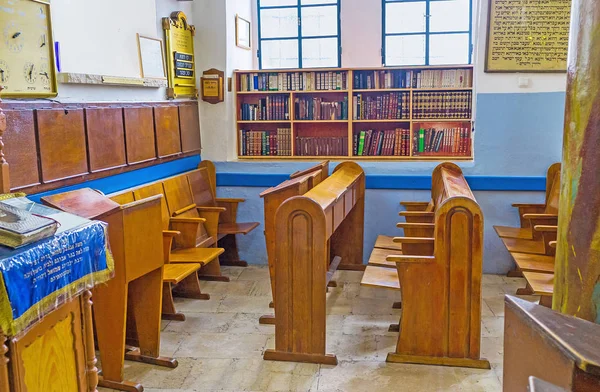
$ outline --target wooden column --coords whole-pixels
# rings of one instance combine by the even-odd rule
[[[2,139],[7,127],[6,117],[2,110],[0,106],[0,193],[10,193],[9,166],[6,160],[3,152],[4,144]],[[4,88],[0,84],[0,105],[2,101],[1,98],[1,93]],[[33,145],[32,148],[36,148]]]
[[[562,185],[559,210],[559,221],[558,244],[556,258],[553,309],[558,311],[600,324],[600,140],[600,37],[600,3],[596,0],[573,0],[569,52],[568,76],[562,169]]]

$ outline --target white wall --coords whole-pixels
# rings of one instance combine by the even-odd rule
[[[382,42],[382,5],[381,1],[348,0],[342,0],[341,5],[341,32],[342,54],[342,67],[377,67],[382,66],[381,50]]]
[[[174,11],[184,11],[193,25],[193,19],[191,14],[192,2],[181,2],[174,0],[52,0],[52,11],[54,40],[60,42],[60,55],[62,72],[93,74],[128,77],[140,77],[140,69],[136,33],[165,40],[160,18],[167,16]],[[166,88],[125,87],[92,85],[59,84],[59,95],[57,99],[68,102],[79,101],[158,101],[166,99]]]

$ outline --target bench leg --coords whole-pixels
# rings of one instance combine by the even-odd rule
[[[164,320],[185,321],[186,318],[185,315],[176,311],[175,306],[173,299],[171,284],[164,282],[163,285],[163,290],[162,311],[161,318]]]
[[[528,285],[524,288],[521,288],[517,289],[516,294],[519,295],[533,295],[534,293],[533,289],[527,284]]]
[[[389,329],[388,327],[388,332],[400,332],[400,325],[398,324],[390,324]]]
[[[220,257],[220,261],[221,265],[228,266],[236,266],[245,267],[249,264],[245,261],[240,260],[238,251],[236,235],[232,234],[227,235],[218,241],[218,246],[225,249],[224,253]]]
[[[392,308],[395,309],[402,309],[402,302],[400,301],[396,302],[394,302]]]
[[[273,315],[264,315],[259,318],[259,324],[264,325],[275,325],[275,316]]]
[[[196,273],[190,275],[180,282],[174,289],[173,293],[178,297],[189,298],[193,299],[206,300],[210,300],[210,295],[201,292],[198,276]]]
[[[269,308],[274,308],[274,303],[272,300],[269,304]]]
[[[206,265],[204,265],[198,272],[198,277],[200,280],[211,281],[216,281],[229,282],[230,278],[221,274],[220,262],[219,258],[217,258]]]
[[[509,271],[506,276],[509,277],[523,277],[523,275],[521,271],[517,268],[513,270],[511,270]]]

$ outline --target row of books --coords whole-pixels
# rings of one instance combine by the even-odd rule
[[[471,133],[470,128],[463,127],[461,128],[447,128],[437,129],[435,128],[421,129],[413,134],[413,155],[418,155],[424,153],[437,153],[442,152],[449,155],[461,155],[468,156],[471,152]]]
[[[419,92],[413,93],[413,100],[412,117],[422,119],[470,119],[472,116],[472,91],[466,91],[464,92]]]
[[[295,120],[348,120],[348,99],[346,96],[342,101],[336,102],[326,102],[320,97],[299,97],[295,99]]]
[[[381,89],[404,88],[468,88],[472,87],[472,69],[445,69],[441,70],[384,70],[362,71],[354,71],[353,76],[353,89]]]
[[[353,118],[356,120],[370,120],[393,119],[409,119],[410,115],[410,108],[409,106],[410,96],[408,92],[394,92],[375,96],[359,94],[353,95]]]
[[[398,128],[393,130],[367,130],[354,133],[353,148],[353,156],[410,156],[410,130]]]
[[[340,90],[347,90],[347,71],[325,71],[323,72],[280,72],[258,73],[240,74],[240,83],[239,87],[240,91],[252,92],[253,91],[317,91]]]
[[[285,96],[268,96],[259,100],[258,104],[242,103],[240,109],[240,119],[243,121],[257,121],[288,120],[290,119],[289,112],[289,97]]]
[[[346,156],[348,153],[348,137],[306,137],[298,136],[295,140],[295,148],[296,156]]]
[[[275,131],[266,131],[240,130],[240,143],[239,147],[241,156],[291,156],[291,128],[279,128]]]

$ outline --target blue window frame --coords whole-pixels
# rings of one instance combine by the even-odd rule
[[[383,37],[382,56],[383,64],[387,66],[416,65],[457,65],[472,64],[472,0],[382,0],[383,10]]]
[[[260,69],[310,68],[341,67],[340,0],[258,0],[258,56]]]

